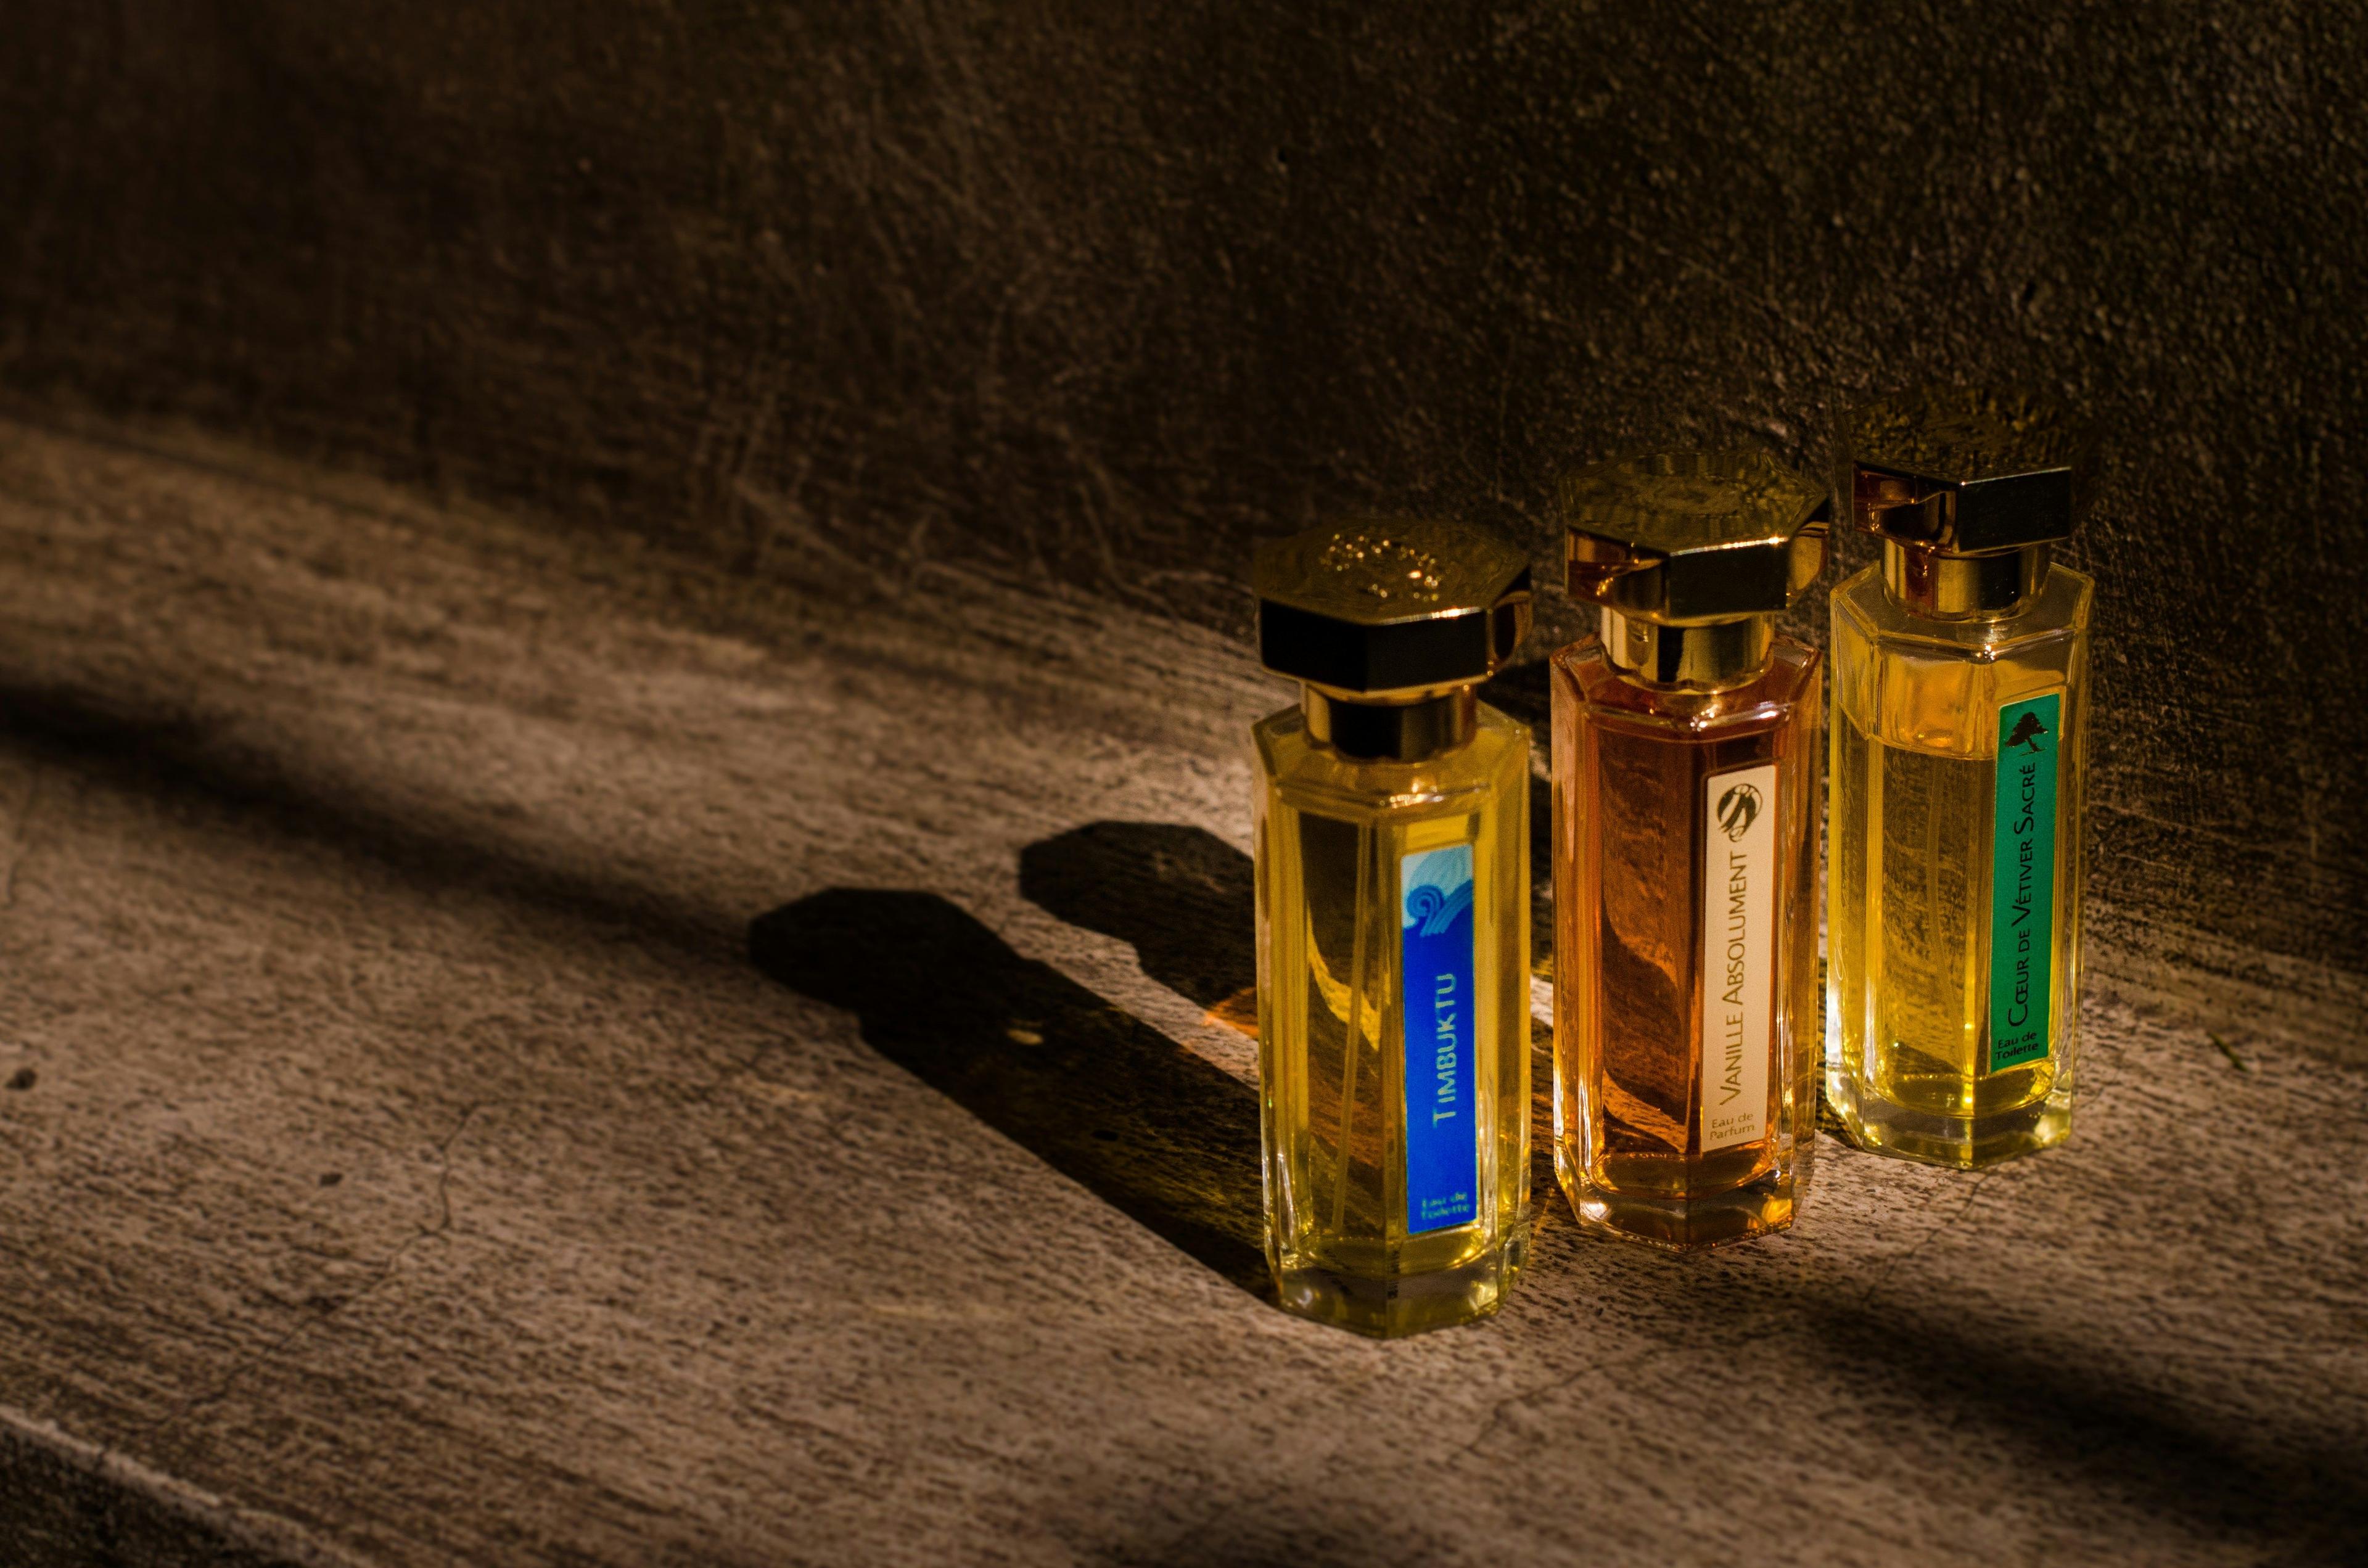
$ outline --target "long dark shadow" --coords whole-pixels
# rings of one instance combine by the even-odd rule
[[[1048,966],[1024,958],[966,913],[934,893],[841,889],[816,893],[759,917],[749,927],[750,958],[766,975],[806,996],[856,1013],[866,1042],[973,1115],[1235,1284],[1264,1299],[1270,1294],[1262,1249],[1258,1103],[1250,1088]]]
[[[1030,901],[1068,923],[1133,945],[1145,975],[1210,1009],[1220,1020],[1253,1032],[1256,1019],[1255,890],[1252,858],[1202,829],[1170,824],[1107,821],[1093,823],[1029,846],[1020,852],[1020,889]],[[1532,779],[1532,836],[1535,841],[1532,937],[1535,953],[1548,951],[1552,936],[1544,858],[1548,805],[1545,783]],[[1553,1194],[1550,1074],[1541,1070],[1534,1086],[1533,1189]],[[1543,1052],[1545,1035],[1538,1032],[1534,1048]]]
[[[197,721],[74,687],[23,684],[0,676],[0,745],[139,794],[197,802],[222,812],[245,831],[304,843],[381,864],[416,886],[476,892],[579,923],[590,933],[656,942],[700,961],[734,965],[734,921],[627,877],[566,866],[472,822],[458,809],[406,808],[304,775],[294,762],[231,740],[229,724]]]
[[[2054,1475],[2067,1491],[2131,1497],[2214,1536],[2278,1542],[2278,1553],[2255,1561],[2297,1564],[2368,1563],[2368,1431],[2222,1415],[2212,1418],[2114,1369],[2108,1358],[2080,1354],[2081,1341],[2111,1328],[2090,1324],[2089,1335],[2032,1336],[2026,1326],[1935,1316],[1919,1309],[1886,1308],[1881,1301],[1844,1305],[1830,1299],[1807,1307],[1804,1327],[1832,1362],[1836,1390],[1928,1427],[1996,1433],[2018,1458],[2009,1473]],[[2133,1335],[2112,1359],[2145,1359],[2146,1348],[2133,1324]],[[1959,1483],[1978,1488],[1981,1478],[1969,1471]]]

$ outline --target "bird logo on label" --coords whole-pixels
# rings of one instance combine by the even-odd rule
[[[1762,797],[1755,786],[1746,783],[1733,786],[1720,797],[1716,810],[1719,825],[1730,841],[1738,841],[1750,828],[1760,810]]]

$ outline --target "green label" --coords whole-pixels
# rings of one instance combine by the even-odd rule
[[[2056,821],[2056,785],[2062,693],[2052,693],[2003,707],[1999,711],[1994,812],[1987,1069],[1992,1074],[2048,1057],[2052,1048],[2052,970]]]

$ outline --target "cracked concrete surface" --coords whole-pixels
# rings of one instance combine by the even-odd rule
[[[2362,524],[2362,7],[2356,4],[1335,7],[701,6],[20,1],[0,66],[0,405],[110,436],[0,435],[0,1565],[1428,1562],[2310,1563],[2363,1553],[2362,917],[2368,917]],[[1758,442],[1814,463],[1838,404],[1934,376],[2039,382],[2107,416],[2105,483],[2071,558],[2100,574],[2089,1042],[2075,1145],[1975,1182],[1826,1153],[1800,1233],[1685,1266],[1580,1241],[1544,1185],[1538,1266],[1497,1324],[1407,1346],[1367,1347],[1280,1319],[1258,1300],[1238,1176],[1251,1055],[1224,1018],[1240,954],[1192,939],[1225,901],[1097,853],[1171,831],[1219,883],[1245,833],[1241,724],[1278,698],[1240,656],[1247,540],[1326,508],[1433,505],[1493,518],[1547,550],[1554,473],[1635,444]],[[895,971],[837,976],[750,940],[758,921],[809,953],[907,945]],[[362,463],[411,493],[286,463]],[[930,1006],[950,987],[1010,1017]]]
[[[1764,1245],[1679,1261],[1579,1237],[1542,1175],[1536,1263],[1499,1320],[1400,1345],[1377,1346],[1284,1318],[1224,1263],[1247,1220],[1194,1129],[1159,1126],[1156,1095],[1183,1085],[1220,1134],[1253,1114],[1240,1036],[1150,974],[1128,942],[1057,918],[1022,883],[1023,851],[1132,842],[1089,824],[1172,824],[1215,858],[1247,846],[1245,723],[1282,698],[1228,638],[923,565],[899,605],[632,556],[238,454],[213,466],[0,424],[0,796],[42,790],[1,926],[0,1067],[39,1070],[0,1108],[0,1542],[35,1564],[491,1564],[1654,1562],[2302,1564],[2352,1560],[2368,1541],[2359,1458],[2368,1448],[2368,1058],[2355,1035],[2286,1028],[2253,989],[2151,994],[2161,932],[2106,919],[2083,1027],[2086,1092],[2070,1147],[1972,1180],[1822,1146],[1802,1227]],[[927,1003],[962,1049],[802,994],[750,960],[751,922],[817,907],[908,921],[917,966],[960,954]],[[1156,873],[1113,866],[1097,916],[1176,906]],[[1152,967],[1214,993],[1226,971],[1177,949]],[[1176,1166],[1134,1185],[1107,1152],[1156,1146]]]
[[[138,1445],[147,1448],[207,1408],[222,1403],[241,1379],[284,1357],[299,1339],[327,1327],[337,1315],[371,1295],[395,1276],[407,1256],[423,1244],[445,1235],[453,1226],[453,1213],[450,1192],[451,1149],[482,1107],[474,1103],[463,1108],[451,1131],[434,1147],[440,1170],[434,1192],[435,1217],[404,1238],[380,1263],[370,1266],[351,1294],[317,1294],[302,1303],[311,1314],[292,1324],[278,1339],[230,1369],[220,1384],[174,1409],[138,1435]]]

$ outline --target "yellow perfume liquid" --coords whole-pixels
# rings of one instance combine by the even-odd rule
[[[1282,1304],[1291,1311],[1374,1335],[1395,1336],[1493,1312],[1519,1270],[1527,1240],[1529,1082],[1528,728],[1478,704],[1469,739],[1417,761],[1358,758],[1314,737],[1301,708],[1276,713],[1253,729],[1263,776],[1257,831],[1261,1072],[1269,1254]]]
[[[2094,588],[2085,574],[2053,565],[2034,593],[2006,613],[1940,619],[1904,608],[1873,567],[1846,582],[1833,597],[1834,717],[1832,724],[1829,983],[1839,1039],[1827,1074],[1827,1096],[1861,1147],[1965,1169],[2059,1142],[2069,1133],[2078,993],[2089,620]]]

